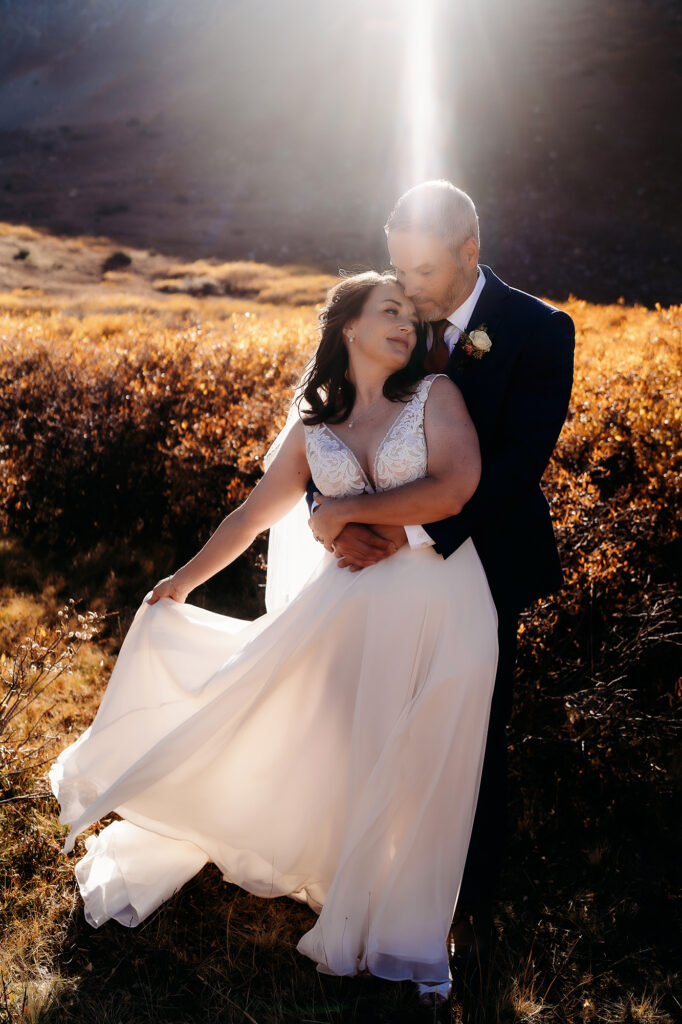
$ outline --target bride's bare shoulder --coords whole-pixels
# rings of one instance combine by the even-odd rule
[[[291,445],[303,446],[305,443],[305,432],[306,426],[302,418],[298,417],[291,426],[287,439],[292,438]]]
[[[438,374],[431,374],[424,378],[424,383],[429,382],[427,398],[427,406],[436,407],[451,408],[464,402],[461,391],[457,385],[445,374],[440,373]]]
[[[474,427],[462,394],[458,386],[446,375],[438,374],[432,381],[424,408],[424,426],[427,442],[439,436],[439,432],[444,431],[446,435],[452,438],[458,432],[468,435],[474,431]]]
[[[281,465],[288,461],[305,458],[305,427],[301,418],[291,416],[283,429],[272,444],[265,457],[264,464],[266,471],[274,464]]]

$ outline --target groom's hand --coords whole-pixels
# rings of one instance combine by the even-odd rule
[[[353,571],[357,571],[390,556],[407,541],[403,527],[387,526],[377,526],[373,528],[361,524],[349,523],[336,538],[334,544],[335,553],[339,567],[345,567]]]

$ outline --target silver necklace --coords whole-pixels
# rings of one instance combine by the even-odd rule
[[[359,412],[354,415],[347,423],[348,428],[351,429],[358,418],[362,419],[374,406],[369,406],[368,409],[363,412]]]

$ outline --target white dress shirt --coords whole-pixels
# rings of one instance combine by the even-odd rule
[[[444,340],[451,354],[461,334],[466,328],[486,282],[485,276],[479,266],[477,280],[473,290],[466,300],[459,306],[446,318],[451,323],[445,330]],[[408,525],[404,527],[409,545],[413,549],[432,546],[434,541],[421,525]],[[429,324],[427,340],[427,349],[431,348],[433,336],[433,330]]]

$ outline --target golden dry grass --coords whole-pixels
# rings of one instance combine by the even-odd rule
[[[269,265],[246,261],[219,264],[203,260],[190,263],[171,265],[167,269],[165,278],[154,280],[154,286],[161,291],[197,294],[226,294],[234,296],[244,295],[263,303],[284,303],[292,305],[308,305],[322,302],[328,290],[335,283],[335,278],[304,267],[288,267],[276,268]]]

